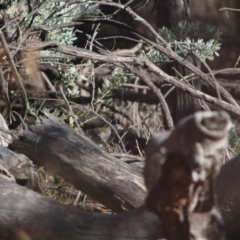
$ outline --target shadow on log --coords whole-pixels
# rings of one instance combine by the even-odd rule
[[[88,213],[72,206],[63,205],[17,185],[4,179],[0,180],[1,191],[0,196],[0,239],[11,239],[23,232],[32,239],[107,239],[162,239],[165,235],[169,239],[198,239],[215,240],[223,238],[221,217],[217,207],[214,190],[214,181],[221,163],[221,150],[225,147],[227,140],[227,133],[230,123],[228,115],[222,112],[216,113],[200,112],[182,121],[172,133],[167,133],[153,137],[146,152],[145,182],[149,193],[145,205],[134,210],[111,216],[94,213]],[[43,123],[35,127],[14,143],[11,147],[25,154],[37,164],[50,168],[72,182],[75,186],[80,187],[95,196],[94,199],[107,203],[111,197],[115,201],[112,209],[121,210],[122,206],[115,199],[117,195],[122,202],[135,203],[130,205],[136,208],[139,203],[144,203],[145,191],[140,173],[133,172],[130,166],[121,162],[109,156],[83,136],[74,132],[48,115]],[[129,173],[126,180],[121,182],[125,175],[120,175]],[[93,189],[84,188],[84,183]],[[93,194],[94,189],[99,194]],[[108,201],[104,201],[104,194]],[[118,179],[121,184],[116,184]],[[131,186],[139,186],[135,189]],[[119,167],[123,167],[124,172]]]

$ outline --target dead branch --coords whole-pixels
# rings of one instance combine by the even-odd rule
[[[23,48],[20,50],[27,51],[37,51],[41,49],[48,49],[52,48],[63,53],[71,55],[77,57],[91,59],[101,61],[119,63],[128,63],[137,64],[141,66],[145,66],[151,71],[157,74],[160,78],[169,83],[170,83],[184,91],[186,91],[193,96],[213,104],[227,111],[231,112],[236,115],[240,116],[240,109],[237,103],[229,100],[231,103],[226,102],[210,96],[201,92],[201,91],[195,89],[191,86],[185,84],[170,76],[163,71],[154,64],[148,60],[142,58],[136,57],[126,57],[111,55],[102,55],[94,53],[85,49],[78,48],[74,47],[64,46],[57,42],[51,41],[53,42],[47,42],[39,44],[34,44],[30,45],[30,43],[28,48]],[[223,88],[219,87],[220,93]]]
[[[148,211],[144,207],[118,215],[109,215],[97,213],[88,213],[80,208],[62,204],[40,195],[32,191],[12,183],[0,177],[0,185],[1,189],[0,196],[0,239],[7,240],[20,239],[43,240],[48,239],[55,240],[63,240],[67,239],[78,240],[95,240],[99,239],[110,240],[123,240],[127,239],[131,240],[140,239],[149,240],[163,238],[163,233],[161,233],[161,227],[159,221],[156,216]]]
[[[27,96],[24,85],[23,84],[21,78],[19,74],[12,56],[9,50],[9,48],[4,35],[2,31],[0,29],[0,38],[1,44],[3,48],[4,53],[5,53],[11,69],[11,73],[12,73],[16,83],[19,91],[23,100],[23,104],[22,117],[24,119],[26,114],[27,108]],[[16,127],[22,122],[20,121],[16,121],[12,123],[11,122],[12,127]],[[4,79],[1,80],[4,81]]]
[[[92,1],[93,3],[97,3],[110,6],[113,6],[126,11],[128,13],[133,17],[135,21],[138,21],[142,23],[147,29],[151,31],[151,33],[155,36],[157,40],[163,44],[158,44],[149,39],[145,38],[143,35],[136,33],[138,32],[133,32],[134,34],[147,43],[148,43],[152,46],[153,46],[161,52],[165,54],[176,61],[180,64],[182,65],[198,76],[213,87],[216,85],[220,92],[229,102],[236,106],[239,106],[236,102],[226,90],[220,86],[217,82],[215,84],[213,79],[212,79],[195,66],[188,60],[181,57],[170,48],[168,44],[153,28],[148,22],[134,12],[130,7],[126,7],[123,5],[119,3],[105,2],[96,1]]]

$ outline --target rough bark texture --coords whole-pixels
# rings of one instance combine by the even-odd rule
[[[96,145],[83,135],[79,134],[61,123],[50,115],[48,114],[41,124],[35,126],[22,137],[12,145],[12,149],[22,153],[29,157],[35,164],[46,167],[54,173],[59,175],[74,185],[78,189],[99,202],[116,212],[120,212],[126,210],[137,207],[143,204],[146,193],[145,187],[141,173],[137,172],[127,164],[107,154]]]
[[[161,16],[159,16],[158,27],[164,26],[169,28],[173,28],[177,26],[179,22],[184,21],[189,21],[190,15],[190,9],[188,0],[158,0],[156,6]],[[173,106],[172,116],[175,124],[176,123],[185,117],[201,109],[199,105],[198,99],[192,96],[186,92],[178,88],[168,98],[169,103]],[[166,65],[167,71],[171,75],[177,75],[173,68],[176,68],[179,73],[183,76],[185,76],[192,73],[180,64],[175,62],[174,64],[170,64]],[[197,79],[191,82],[199,91],[201,88],[201,84],[199,79]],[[193,55],[194,65],[195,65],[199,68],[201,68],[199,61]],[[179,41],[183,41],[186,39],[176,39]]]
[[[81,209],[76,207],[61,204],[46,197],[40,195],[32,191],[0,178],[0,185],[1,189],[0,200],[0,240],[7,240],[11,239],[20,240],[24,240],[28,239],[35,240],[64,240],[68,239],[75,240],[114,240],[137,239],[152,240],[164,237],[163,236],[158,218],[154,214],[147,211],[144,207],[117,215],[109,215],[94,213],[88,213]]]
[[[199,239],[219,240],[223,238],[223,223],[216,201],[216,197],[214,187],[214,182],[221,165],[222,151],[227,144],[227,134],[231,126],[229,116],[224,112],[217,112],[213,113],[207,112],[198,112],[193,116],[183,119],[172,133],[166,133],[162,136],[157,135],[151,141],[146,151],[145,180],[149,194],[147,200],[147,206],[160,216],[163,223],[163,227],[168,238],[172,240]]]
[[[235,240],[240,239],[240,187],[239,189],[240,183],[240,154],[233,159],[228,162],[229,163],[224,164],[218,177],[216,183],[216,190],[218,198],[218,201],[221,211],[223,217],[225,222],[227,235],[228,239]]]
[[[188,0],[168,0],[169,9],[170,17],[170,21],[172,26],[176,26],[179,22],[180,21],[184,21],[182,20],[188,21],[189,19],[190,11],[189,4]]]
[[[11,181],[16,182],[22,186],[26,186],[31,189],[41,192],[37,182],[37,174],[35,170],[31,160],[30,160],[24,155],[15,153],[8,149],[4,147],[0,146],[0,171],[3,176],[7,179]]]

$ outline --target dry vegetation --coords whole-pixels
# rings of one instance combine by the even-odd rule
[[[240,115],[238,84],[240,73],[237,62],[232,68],[213,70],[208,66],[208,60],[213,59],[221,42],[216,29],[201,28],[209,34],[199,48],[194,40],[188,46],[187,39],[177,39],[177,32],[181,30],[175,30],[176,43],[169,40],[171,34],[165,29],[161,33],[138,14],[138,10],[152,8],[154,17],[159,7],[155,1],[143,1],[135,6],[134,1],[123,3],[116,1],[76,1],[26,1],[25,7],[13,2],[0,12],[0,110],[10,130],[1,123],[1,130],[12,137],[10,149],[25,154],[35,165],[27,163],[31,177],[30,188],[63,204],[79,206],[90,212],[99,212],[113,215],[122,211],[138,209],[126,215],[119,216],[119,219],[129,218],[129,229],[134,219],[139,218],[140,225],[135,229],[148,225],[140,219],[153,219],[146,239],[155,239],[166,236],[156,230],[159,226],[159,219],[148,214],[149,209],[165,222],[160,227],[169,239],[188,239],[189,232],[197,235],[195,216],[199,209],[190,211],[186,210],[203,196],[196,191],[199,183],[203,189],[204,206],[212,211],[216,207],[215,191],[212,187],[222,162],[226,162],[237,155],[240,150],[238,126],[238,119]],[[228,147],[225,143],[229,126],[229,117],[222,112],[218,115],[193,115],[192,119],[203,119],[202,123],[211,132],[213,127],[222,136],[213,140],[202,131],[201,125],[193,126],[185,122],[174,131],[177,123],[183,118],[200,110],[210,111],[223,110],[229,113],[235,126],[230,130]],[[38,202],[57,210],[64,215],[68,210],[72,213],[73,219],[66,218],[67,226],[78,220],[77,214],[84,214],[35,196],[32,192],[26,193],[36,200],[36,205],[29,206],[29,211],[36,208]],[[208,232],[202,235],[208,240],[223,239],[221,221],[212,213],[206,217],[216,223],[214,231],[206,226],[200,226]],[[116,41],[132,41],[125,49],[111,48],[103,43],[104,38]],[[146,165],[144,174],[148,192],[146,203],[147,211],[137,208],[145,202],[146,191],[142,178],[145,156],[152,165]],[[181,210],[176,221],[175,211],[168,213],[159,211],[159,207],[165,210],[169,200],[172,210],[181,201]],[[116,26],[126,35],[105,37],[106,23],[114,33]],[[0,171],[7,178],[19,180],[5,165]],[[199,170],[204,172],[204,179],[198,182],[190,178]],[[181,183],[175,188],[164,188],[163,182],[177,181]],[[173,131],[172,135],[157,136],[155,140],[151,140],[152,133]],[[119,239],[113,233],[103,230],[104,239]],[[127,24],[117,19],[124,14],[135,23]],[[97,220],[97,225],[91,225],[91,230],[101,233],[101,221]],[[123,231],[115,218],[115,227],[127,238],[130,230]],[[18,188],[12,187],[15,196],[25,198]],[[202,161],[197,171],[193,166],[198,156]],[[236,230],[226,223],[227,234],[232,234]],[[95,215],[83,215],[85,221],[93,221]],[[208,159],[214,163],[210,171],[205,165]],[[179,219],[187,215],[191,220],[179,223]],[[192,199],[188,199],[190,185],[193,186]],[[50,239],[56,239],[56,233],[50,229]],[[45,234],[36,233],[36,239],[44,239]],[[223,209],[228,202],[225,198],[221,198]],[[194,131],[202,133],[200,140],[195,136]],[[192,154],[185,154],[181,140],[186,148]],[[184,24],[189,28],[199,28],[199,26]],[[212,147],[213,153],[206,147],[209,143]],[[185,195],[176,199],[176,193]],[[171,159],[175,164],[163,162]],[[204,180],[208,187],[202,187]],[[167,196],[162,201],[161,194]],[[53,118],[49,113],[56,117],[60,122]],[[44,216],[40,214],[40,219],[44,220]],[[171,223],[175,230],[171,232]],[[162,173],[169,173],[170,178]],[[140,28],[135,27],[136,21]],[[84,238],[85,230],[81,233]],[[75,237],[76,233],[68,236]],[[111,220],[104,218],[106,222]]]

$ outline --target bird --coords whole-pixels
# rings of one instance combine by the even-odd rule
[[[98,127],[90,129],[84,131],[85,135],[92,140],[92,141],[101,146],[102,145],[107,146],[108,149],[108,144],[112,143],[112,142],[117,136],[116,131],[119,133],[123,131],[123,127],[119,124],[115,124],[112,128],[111,126]],[[115,129],[115,131],[113,130]],[[114,129],[113,128],[114,126]]]

